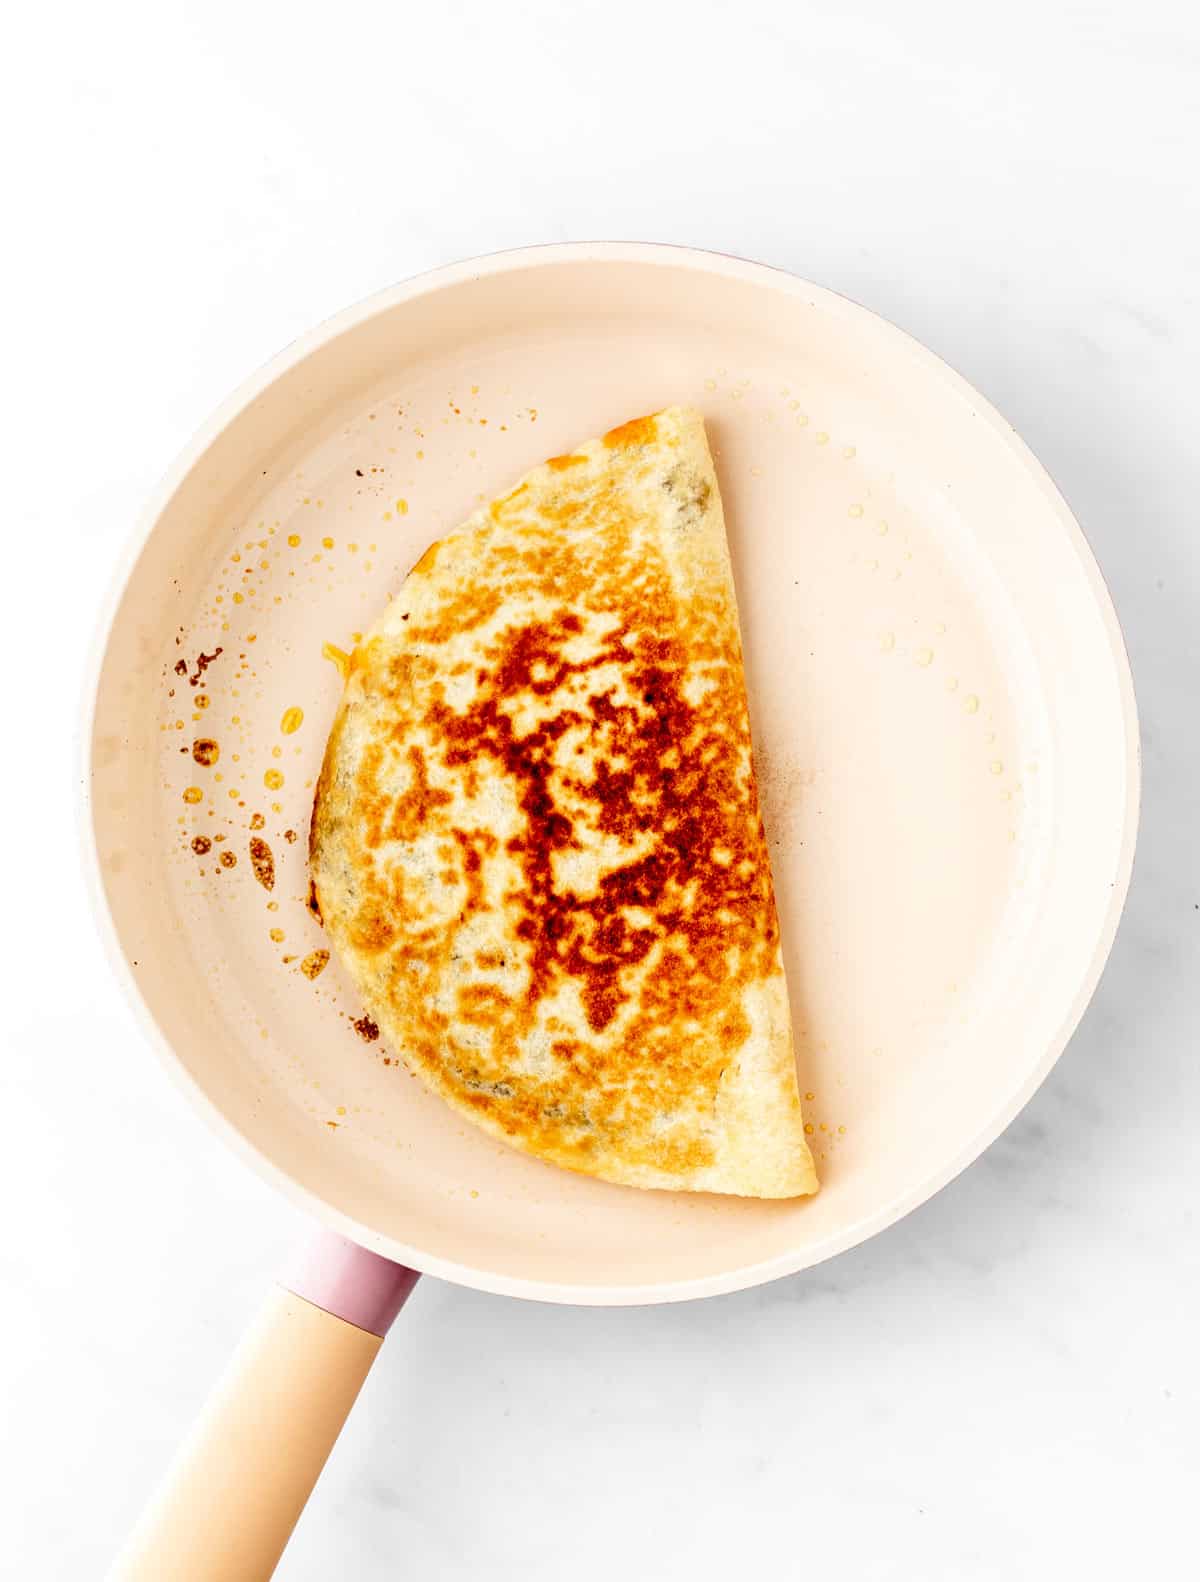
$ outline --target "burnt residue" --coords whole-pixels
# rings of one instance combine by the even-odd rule
[[[273,853],[269,845],[259,837],[253,837],[249,843],[249,853],[255,878],[268,892],[274,888],[275,880],[275,866]]]
[[[223,647],[217,646],[211,654],[201,650],[197,655],[194,667],[190,667],[186,659],[180,657],[173,666],[174,673],[180,676],[186,676],[190,686],[194,688],[199,685],[206,671],[223,653]]]
[[[352,1022],[354,1029],[365,1042],[373,1042],[379,1039],[380,1033],[379,1025],[365,1012],[363,1015]]]
[[[314,880],[310,879],[306,901],[307,908],[318,923],[324,926],[324,920]]]
[[[223,650],[222,646],[217,646],[212,654],[207,654],[202,651],[197,656],[195,672],[189,675],[189,685],[195,687],[199,685],[200,681],[208,667],[222,654]]]

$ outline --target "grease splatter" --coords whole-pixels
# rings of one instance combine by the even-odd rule
[[[249,850],[255,878],[268,891],[273,889],[275,881],[275,870],[273,853],[269,845],[259,838],[255,837],[249,842]]]

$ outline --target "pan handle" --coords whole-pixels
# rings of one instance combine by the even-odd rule
[[[391,1324],[419,1275],[329,1232],[316,1236],[294,1275],[273,1291],[234,1355],[223,1378],[108,1576],[112,1582],[264,1582],[270,1578]]]

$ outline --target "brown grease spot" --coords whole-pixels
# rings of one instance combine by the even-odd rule
[[[330,958],[330,952],[325,949],[318,949],[306,955],[301,963],[299,970],[310,980],[315,979],[323,972]]]
[[[354,1020],[352,1024],[359,1035],[365,1042],[373,1042],[379,1038],[380,1032],[378,1025],[369,1015],[364,1013],[360,1018]]]
[[[236,854],[230,850],[221,851],[219,859],[221,866],[227,869],[231,869],[236,866],[237,860]]]
[[[259,812],[254,812],[251,817],[249,828],[253,831],[260,830],[265,827],[265,817]]]
[[[198,855],[203,855],[208,853],[211,849],[212,842],[209,838],[203,835],[198,835],[193,838],[191,844],[192,850]]]
[[[249,844],[249,849],[254,875],[258,882],[268,891],[273,889],[275,881],[275,870],[273,853],[269,845],[259,837],[253,837]]]
[[[198,764],[209,767],[215,764],[219,757],[219,745],[215,740],[208,738],[195,739],[192,745],[192,756]]]
[[[188,676],[190,686],[197,687],[205,671],[223,652],[223,647],[217,646],[211,655],[200,651],[197,656],[195,673]],[[186,664],[180,673],[186,673]],[[176,670],[180,668],[177,663]]]

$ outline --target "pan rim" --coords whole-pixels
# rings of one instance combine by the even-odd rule
[[[1096,990],[1113,945],[1132,876],[1140,810],[1141,770],[1137,707],[1127,647],[1108,586],[1082,527],[1049,473],[1008,421],[956,370],[908,333],[855,300],[775,266],[703,249],[666,243],[594,241],[535,245],[467,259],[432,269],[365,297],[292,340],[240,384],[193,435],[153,490],[119,556],[92,637],[79,719],[81,764],[79,812],[85,881],[108,960],[160,1062],[214,1131],[264,1178],[315,1219],[374,1251],[429,1274],[479,1291],[553,1303],[595,1306],[654,1305],[743,1290],[815,1266],[887,1229],[932,1197],[979,1157],[1024,1108],[1058,1061]],[[104,891],[91,806],[92,746],[102,660],[124,592],[139,557],[176,491],[213,442],[272,383],[332,339],[398,305],[482,276],[584,261],[668,265],[701,271],[801,297],[849,319],[868,320],[928,373],[942,380],[1008,448],[1057,519],[1087,579],[1107,637],[1120,699],[1126,774],[1119,859],[1108,903],[1089,963],[1058,1029],[1024,1079],[990,1120],[917,1184],[811,1248],[693,1278],[666,1282],[586,1284],[517,1277],[457,1262],[381,1235],[343,1214],[278,1165],[235,1125],[184,1066],[147,1005],[125,952]]]

